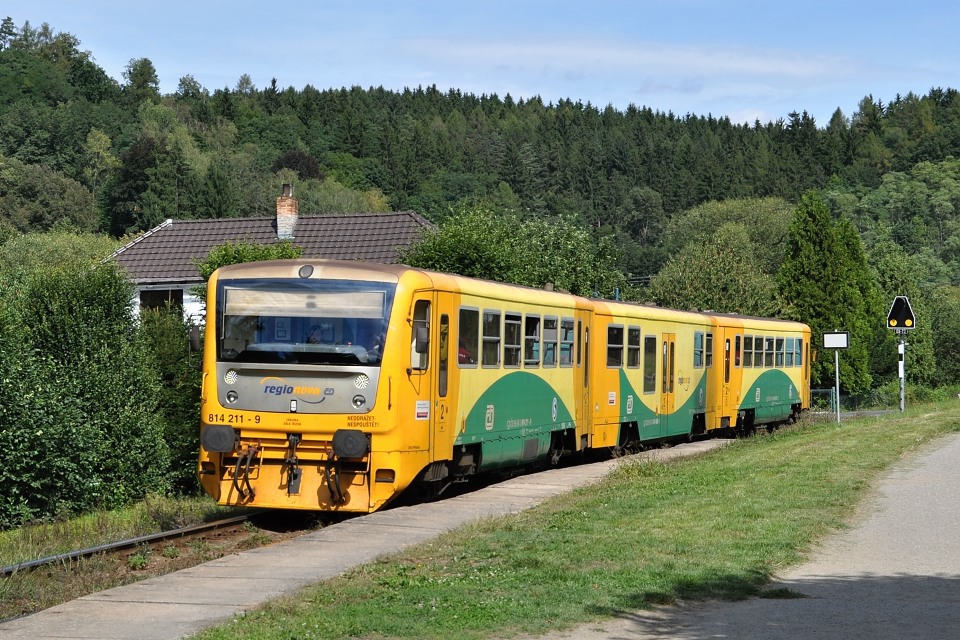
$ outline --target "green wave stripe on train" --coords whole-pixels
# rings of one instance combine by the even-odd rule
[[[745,393],[740,405],[739,410],[753,410],[756,423],[782,420],[790,416],[793,405],[801,402],[798,390],[792,379],[783,370],[771,369],[763,372]]]
[[[621,413],[620,422],[637,422],[640,440],[647,440],[671,437],[690,433],[694,413],[704,412],[706,392],[706,376],[701,376],[686,401],[667,416],[663,416],[640,401],[641,396],[631,383],[625,371],[620,370]],[[645,396],[654,400],[658,405],[661,395],[657,392]],[[631,413],[628,400],[632,394],[634,400]]]
[[[513,465],[530,459],[532,440],[537,440],[536,456],[545,455],[549,449],[551,431],[574,428],[574,418],[561,393],[540,377],[528,372],[518,371],[505,376],[490,386],[478,399],[467,415],[464,432],[456,439],[455,445],[482,444],[482,457],[480,471]]]

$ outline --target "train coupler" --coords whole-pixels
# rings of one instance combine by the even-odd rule
[[[301,440],[300,434],[289,434],[288,438],[289,448],[287,457],[284,463],[288,468],[287,491],[287,495],[294,495],[299,494],[302,475],[302,470],[299,465],[299,461],[296,453],[296,449]]]

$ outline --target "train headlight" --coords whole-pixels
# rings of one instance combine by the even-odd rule
[[[359,394],[354,396],[352,401],[354,406],[357,408],[360,408],[365,405],[366,401],[364,396]]]
[[[239,396],[236,391],[230,390],[226,395],[226,402],[231,405],[237,401]]]

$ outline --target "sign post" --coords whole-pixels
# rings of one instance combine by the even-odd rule
[[[849,332],[841,331],[834,332],[825,332],[823,335],[823,345],[825,349],[833,349],[835,354],[835,392],[836,412],[837,422],[840,423],[840,385],[839,362],[839,350],[849,348]]]
[[[898,352],[898,371],[900,387],[900,411],[905,411],[905,348],[906,344],[904,340],[907,331],[915,328],[916,320],[908,298],[904,296],[896,296],[888,313],[887,326],[895,331],[899,337]]]

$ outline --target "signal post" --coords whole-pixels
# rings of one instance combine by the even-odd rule
[[[914,314],[907,296],[896,296],[887,317],[887,326],[895,331],[899,337],[898,352],[898,368],[900,392],[900,410],[905,411],[905,348],[906,344],[904,340],[907,331],[915,328],[916,323]]]

